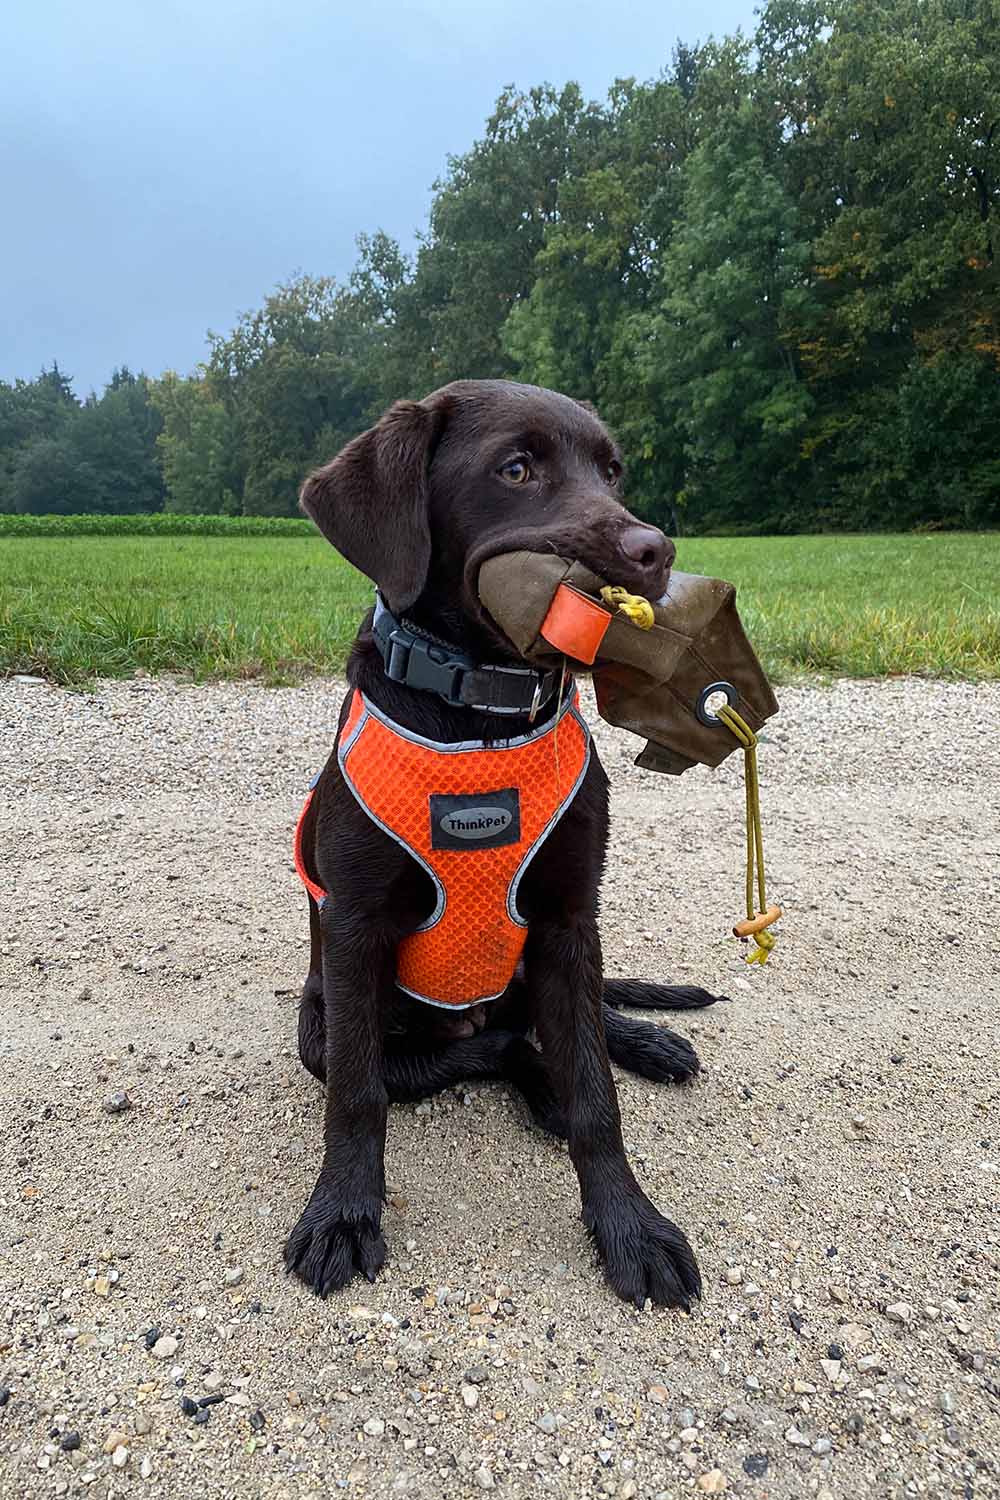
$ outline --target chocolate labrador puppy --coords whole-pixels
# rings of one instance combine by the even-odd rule
[[[627,1162],[610,1059],[650,1079],[688,1080],[699,1066],[690,1044],[663,1028],[621,1016],[615,1007],[686,1008],[713,1003],[704,990],[604,978],[596,911],[608,837],[608,780],[592,748],[574,796],[518,880],[515,919],[527,928],[521,960],[503,994],[463,1009],[430,1007],[406,992],[397,972],[397,948],[408,936],[427,928],[437,899],[429,869],[363,807],[335,749],[320,777],[299,827],[300,870],[310,886],[311,959],[299,1016],[299,1050],[304,1066],[326,1085],[323,1163],[315,1188],[285,1247],[286,1265],[323,1296],[359,1272],[372,1280],[383,1263],[384,1148],[389,1100],[414,1098],[477,1077],[502,1077],[521,1089],[538,1125],[565,1137],[579,1181],[583,1215],[613,1289],[627,1300],[687,1307],[700,1292],[700,1274],[687,1238],[648,1200]],[[346,671],[352,690],[341,714],[338,743],[354,702],[420,745],[490,747],[541,731],[565,709],[565,684],[523,663],[477,602],[477,571],[494,554],[526,548],[580,559],[595,572],[653,601],[664,593],[675,548],[659,531],[631,515],[620,499],[622,464],[617,447],[591,407],[549,390],[501,381],[460,381],[415,402],[400,402],[303,485],[301,506],[338,550],[378,585],[380,603],[361,625]]]

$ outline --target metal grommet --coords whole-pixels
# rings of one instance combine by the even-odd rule
[[[721,725],[722,721],[707,709],[707,702],[714,695],[720,693],[724,695],[729,706],[734,707],[738,701],[739,695],[735,687],[727,681],[717,681],[706,686],[701,692],[697,701],[695,712],[699,721],[708,727],[715,727]]]

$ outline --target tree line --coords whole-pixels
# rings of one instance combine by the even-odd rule
[[[656,80],[615,82],[604,103],[587,102],[576,85],[503,91],[480,139],[436,182],[428,225],[411,256],[383,232],[359,237],[357,265],[345,282],[302,274],[279,288],[226,335],[209,334],[206,359],[193,376],[115,374],[103,394],[79,402],[57,365],[34,380],[0,386],[0,510],[44,513],[167,511],[271,516],[294,514],[299,479],[401,396],[416,398],[455,378],[509,377],[555,387],[595,403],[626,451],[632,506],[677,531],[771,531],[994,526],[1000,519],[1000,305],[995,252],[1000,194],[1000,0],[769,0],[753,34],[681,46]]]

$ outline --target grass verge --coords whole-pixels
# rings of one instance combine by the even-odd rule
[[[38,673],[65,684],[93,677],[169,671],[200,677],[258,677],[279,680],[340,670],[372,587],[315,534],[274,536],[25,536],[0,538],[0,671]],[[877,676],[910,674],[972,679],[1000,677],[1000,534],[950,534],[921,536],[824,536],[681,540],[677,566],[733,580],[744,624],[768,673],[778,682],[803,674]]]

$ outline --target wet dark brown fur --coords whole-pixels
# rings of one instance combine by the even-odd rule
[[[384,1144],[389,1100],[412,1099],[472,1078],[504,1078],[520,1089],[538,1126],[565,1137],[579,1180],[583,1214],[613,1289],[626,1299],[685,1307],[701,1292],[697,1264],[683,1231],[659,1213],[637,1183],[626,1158],[610,1060],[655,1081],[687,1081],[699,1068],[691,1045],[665,1028],[618,1015],[617,1005],[676,1009],[712,1003],[704,990],[604,978],[596,911],[608,837],[608,782],[595,750],[580,791],[523,878],[517,902],[529,925],[523,963],[505,995],[489,1005],[452,1015],[421,1004],[395,989],[395,948],[433,909],[430,880],[413,859],[370,820],[346,787],[334,753],[318,782],[304,830],[304,856],[311,875],[331,896],[321,912],[310,899],[311,959],[299,1016],[299,1055],[326,1090],[322,1164],[316,1186],[285,1247],[286,1265],[323,1296],[360,1273],[373,1279],[383,1263]],[[390,608],[486,662],[518,661],[477,602],[476,577],[484,559],[522,548],[570,556],[650,600],[663,594],[674,548],[660,532],[637,521],[618,499],[620,460],[614,443],[592,409],[551,391],[505,382],[457,382],[416,403],[401,402],[304,484],[301,504],[332,543],[381,587]],[[367,616],[348,663],[348,678],[399,724],[436,741],[504,738],[524,731],[527,721],[485,715],[387,680]]]

